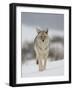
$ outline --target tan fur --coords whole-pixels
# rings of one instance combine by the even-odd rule
[[[49,42],[48,31],[39,31],[37,36],[36,37],[34,41],[34,48],[36,55],[36,60],[38,61],[39,67],[39,71],[41,71],[45,69],[46,68],[46,64],[49,52]]]

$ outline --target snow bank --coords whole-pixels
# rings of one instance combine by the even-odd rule
[[[22,75],[21,73],[22,77],[34,77],[47,76],[59,76],[64,75],[64,60],[54,61],[51,62],[48,60],[47,66],[45,70],[41,72],[39,71],[38,66],[38,64],[37,66],[35,60],[30,60],[28,61],[23,64],[22,65]]]

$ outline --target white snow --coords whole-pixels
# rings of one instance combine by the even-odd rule
[[[44,76],[60,76],[64,75],[64,60],[53,61],[49,61],[48,59],[47,65],[45,70],[40,72],[39,69],[38,65],[37,65],[35,60],[29,60],[23,64],[22,65],[22,75],[21,73],[22,77],[37,77],[41,76],[39,77]]]

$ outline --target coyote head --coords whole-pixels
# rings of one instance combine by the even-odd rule
[[[48,36],[48,29],[43,29],[45,30],[41,29],[43,30],[37,28],[37,31],[38,35],[37,35],[39,39],[43,42],[45,41]]]

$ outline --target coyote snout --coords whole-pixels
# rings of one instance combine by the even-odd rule
[[[36,55],[36,61],[39,65],[39,70],[41,71],[45,69],[46,68],[46,64],[49,52],[49,42],[48,29],[44,30],[37,29],[38,34],[35,39],[34,42],[34,48]]]

